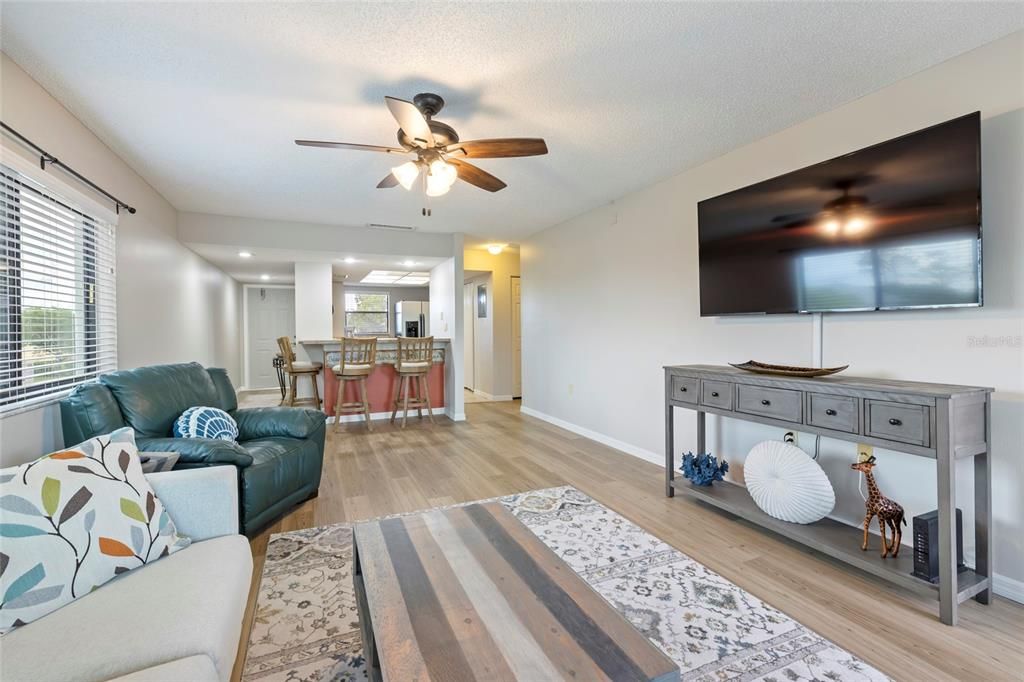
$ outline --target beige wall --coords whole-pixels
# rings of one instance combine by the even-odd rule
[[[512,329],[512,276],[520,276],[520,256],[517,250],[507,249],[497,256],[491,254],[483,247],[465,249],[465,271],[487,272],[490,276],[480,275],[474,277],[474,281],[486,281],[488,288],[488,318],[467,320],[467,324],[476,323],[475,345],[477,350],[475,389],[496,397],[508,399],[512,397],[514,380]]]
[[[170,204],[7,56],[0,54],[0,119],[109,191],[138,208],[136,215],[121,214],[117,234],[118,363],[124,368],[157,363],[195,360],[207,365],[226,367],[237,384],[240,378],[240,287],[234,280],[181,244],[177,238],[177,213]],[[32,458],[60,446],[60,427],[57,406],[49,406],[0,420],[0,464],[4,465]]]
[[[825,315],[824,364],[851,364],[850,374],[995,386],[993,411],[996,591],[1024,600],[1024,516],[1020,502],[1024,481],[1024,348],[1024,197],[1024,34],[1019,33],[929,69],[903,81],[532,236],[523,246],[524,409],[560,421],[656,462],[663,456],[662,365],[755,360],[806,365],[812,362],[812,319],[808,316],[705,318],[699,316],[696,205],[697,201],[977,110],[982,112],[985,307],[972,309]],[[879,451],[879,486],[914,515],[936,508],[934,463],[924,458]],[[856,457],[854,445],[823,438],[821,460],[837,491],[836,517],[855,523],[863,512],[857,479],[847,466]],[[713,418],[709,426],[710,448],[730,461],[739,462],[757,441],[782,437],[778,429]],[[971,474],[968,461],[958,469],[965,530],[973,527]],[[696,445],[693,413],[677,413],[677,444],[684,452]],[[971,339],[986,336],[999,342],[980,346]],[[970,531],[965,538],[969,552],[974,550]]]

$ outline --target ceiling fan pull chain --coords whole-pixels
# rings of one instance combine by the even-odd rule
[[[427,185],[427,172],[423,172],[420,177],[421,179],[421,185],[425,204],[422,210],[422,215],[425,217],[432,217],[432,210],[430,206],[430,196],[426,193]]]

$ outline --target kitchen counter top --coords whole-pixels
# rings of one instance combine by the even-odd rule
[[[298,340],[298,343],[302,345],[324,346],[325,345],[340,345],[341,340],[336,337],[331,339]],[[378,344],[397,343],[397,337],[377,337]],[[450,343],[450,338],[444,337],[434,337],[434,342],[438,344],[445,344]]]

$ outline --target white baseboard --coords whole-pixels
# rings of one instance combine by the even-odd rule
[[[625,453],[660,466],[664,466],[664,455],[660,453],[655,453],[625,442],[538,411],[523,405],[520,409],[521,413],[528,415],[621,451]],[[1020,581],[998,574],[993,574],[993,592],[998,595],[1017,602],[1024,604],[1024,582]]]
[[[510,401],[514,399],[512,395],[493,395],[488,393],[481,390],[471,390],[474,394],[486,399],[490,401]]]
[[[664,456],[616,439],[600,433],[543,413],[523,405],[520,409],[521,413],[531,416],[577,434],[657,465],[664,466]]]
[[[994,574],[993,579],[993,590],[996,594],[1019,603],[1024,604],[1024,582],[1020,581],[998,574]]]
[[[340,416],[340,421],[343,423],[357,422],[364,421],[364,416],[361,414],[346,414]],[[388,411],[386,412],[380,412],[370,413],[371,420],[381,420],[390,419],[392,413]],[[445,416],[445,407],[434,407],[430,412],[436,416]],[[337,418],[330,414],[327,418],[327,422],[331,424],[335,423]],[[414,409],[410,409],[409,413],[409,417],[415,419],[417,415]],[[396,417],[396,421],[402,418],[402,410],[399,411]],[[426,408],[422,412],[427,413]]]

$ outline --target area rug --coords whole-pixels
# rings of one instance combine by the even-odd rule
[[[771,682],[888,680],[885,675],[572,487],[565,486],[497,498],[566,563],[680,666],[683,681],[760,680]],[[323,682],[366,680],[351,573],[351,526],[340,524],[273,535],[269,543],[243,675],[245,682]]]

